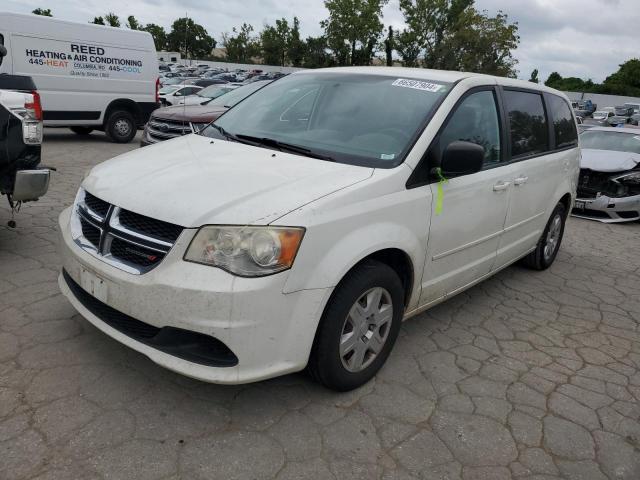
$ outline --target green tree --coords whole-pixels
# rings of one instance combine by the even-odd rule
[[[291,63],[294,67],[298,67],[302,66],[303,60],[305,55],[306,47],[305,43],[300,36],[300,23],[297,17],[294,17],[290,33],[287,55]]]
[[[115,13],[110,12],[105,15],[104,20],[106,24],[112,27],[120,27],[121,25],[119,18]]]
[[[494,17],[488,15],[487,11],[480,12],[474,8],[474,0],[400,0],[400,7],[409,31],[423,54],[423,66],[430,68],[454,70],[465,70],[505,76],[516,76],[515,66],[517,62],[512,55],[512,51],[519,45],[518,27],[517,23],[510,23],[507,15],[500,12]]]
[[[366,65],[370,64],[375,48],[384,28],[380,18],[382,14],[382,8],[389,0],[325,0],[325,5],[329,13],[329,18],[321,22],[329,48],[333,51],[339,65]]]
[[[534,69],[531,74],[529,81],[530,82],[538,84],[539,82],[539,73],[538,69]]]
[[[127,19],[127,27],[132,30],[143,30],[143,27],[133,15],[129,15]]]
[[[419,66],[419,57],[422,51],[417,35],[414,31],[405,29],[395,36],[395,48],[402,59],[403,65],[406,67],[415,67]]]
[[[283,18],[276,21],[275,27],[266,25],[260,35],[263,58],[263,62],[268,65],[280,65],[284,67],[291,36],[291,30],[286,19]]]
[[[42,16],[53,17],[51,10],[52,9],[47,9],[37,8],[32,11],[33,14]]]
[[[318,37],[308,37],[306,40],[306,47],[302,65],[306,68],[319,68],[331,66],[333,64],[333,60],[328,51],[328,46],[326,38],[323,36]]]
[[[486,11],[481,13],[472,8],[464,10],[459,20],[459,29],[447,43],[455,54],[447,56],[443,59],[446,69],[468,71],[508,77],[516,77],[517,73],[516,67],[517,61],[511,54],[517,48],[519,40],[517,23],[509,23],[507,14],[500,12],[494,17],[489,16]]]
[[[205,58],[210,56],[212,50],[216,45],[216,41],[210,36],[204,27],[196,23],[191,18],[183,17],[173,21],[171,32],[167,36],[168,49],[172,51],[178,51],[187,58]]]
[[[146,25],[142,30],[146,31],[152,35],[154,41],[155,47],[157,51],[162,51],[167,49],[167,34],[164,28],[161,26],[152,23]]]
[[[387,36],[384,42],[386,59],[386,66],[393,66],[393,58],[392,58],[394,47],[394,34],[392,26],[389,26]]]
[[[557,86],[561,81],[562,83],[563,77],[557,72],[552,72],[549,76],[547,80],[545,81],[545,85],[552,88],[556,88],[556,84]]]
[[[629,96],[640,96],[640,59],[632,59],[620,65],[619,70],[606,78],[601,87],[601,92],[611,94]]]
[[[100,25],[105,25],[105,23],[104,18],[100,16],[101,17],[94,17],[94,20],[88,23],[90,23]]]
[[[251,58],[260,52],[260,47],[259,43],[252,33],[254,28],[250,25],[245,23],[239,28],[234,27],[231,34],[225,33],[222,35],[224,48],[226,48],[227,60],[231,62],[244,63],[250,63]]]
[[[450,40],[460,29],[460,18],[465,10],[472,7],[474,0],[400,0],[399,4],[409,31],[413,33],[417,42],[424,54],[424,66],[428,68],[445,68],[445,64],[449,61],[447,57],[453,53],[449,44]]]

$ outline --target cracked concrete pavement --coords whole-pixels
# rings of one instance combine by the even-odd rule
[[[55,251],[57,215],[72,200],[86,168],[137,146],[108,144],[101,133],[82,139],[65,130],[46,130],[43,163],[57,167],[49,194],[38,203],[24,205],[15,231],[3,227],[10,216],[4,204],[0,208],[0,393],[0,479],[363,479],[408,480],[412,479],[633,480],[640,478],[640,224],[608,225],[570,218],[559,258],[549,271],[534,272],[515,266],[459,296],[405,323],[391,357],[376,379],[357,391],[339,394],[322,389],[302,373],[245,386],[219,386],[199,382],[171,373],[101,333],[80,317],[57,290],[59,261]]]

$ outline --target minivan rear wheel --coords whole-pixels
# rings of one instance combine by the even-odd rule
[[[130,112],[122,110],[123,111],[116,111],[110,114],[105,126],[105,132],[110,139],[116,143],[127,143],[131,141],[136,134],[137,129],[134,117]]]
[[[354,268],[336,288],[324,312],[317,331],[308,366],[308,370],[315,379],[327,387],[339,391],[351,390],[368,382],[377,372],[385,362],[398,336],[404,311],[404,294],[402,282],[394,270],[387,265],[373,260],[368,260]]]
[[[522,263],[528,267],[537,270],[544,270],[550,267],[553,263],[558,253],[563,236],[567,214],[566,207],[561,201],[556,206],[539,240],[535,250],[522,259]]]
[[[94,130],[92,127],[74,126],[69,128],[71,129],[70,130],[75,133],[79,135],[88,135]]]

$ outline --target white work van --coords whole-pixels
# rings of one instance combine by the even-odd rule
[[[45,126],[69,127],[78,134],[87,134],[94,130],[102,130],[115,142],[122,143],[131,141],[135,135],[137,127],[146,123],[150,114],[158,105],[158,61],[152,36],[146,32],[89,24],[76,23],[40,16],[0,12],[0,42],[9,52],[0,65],[0,73],[32,76],[41,96]]]

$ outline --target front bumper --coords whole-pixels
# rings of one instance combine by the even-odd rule
[[[619,198],[615,198],[602,195],[595,198],[577,198],[572,213],[573,216],[595,220],[607,223],[615,223],[633,221],[640,219],[640,195]]]
[[[120,342],[144,354],[157,364],[190,377],[210,382],[231,384],[255,381],[301,370],[306,366],[320,316],[331,289],[304,290],[288,294],[282,294],[288,272],[266,277],[252,279],[236,277],[216,268],[183,261],[182,256],[195,231],[185,230],[172,249],[157,267],[144,275],[133,275],[118,269],[90,255],[77,246],[71,237],[69,226],[70,207],[59,216],[60,248],[64,270],[76,284],[82,285],[82,277],[87,271],[101,279],[105,285],[102,301],[116,311],[153,327],[167,327],[195,332],[213,337],[228,347],[238,359],[236,366],[209,366],[180,358],[136,339],[111,326],[88,308],[73,292],[63,273],[59,278],[60,289],[82,316],[98,328]]]

